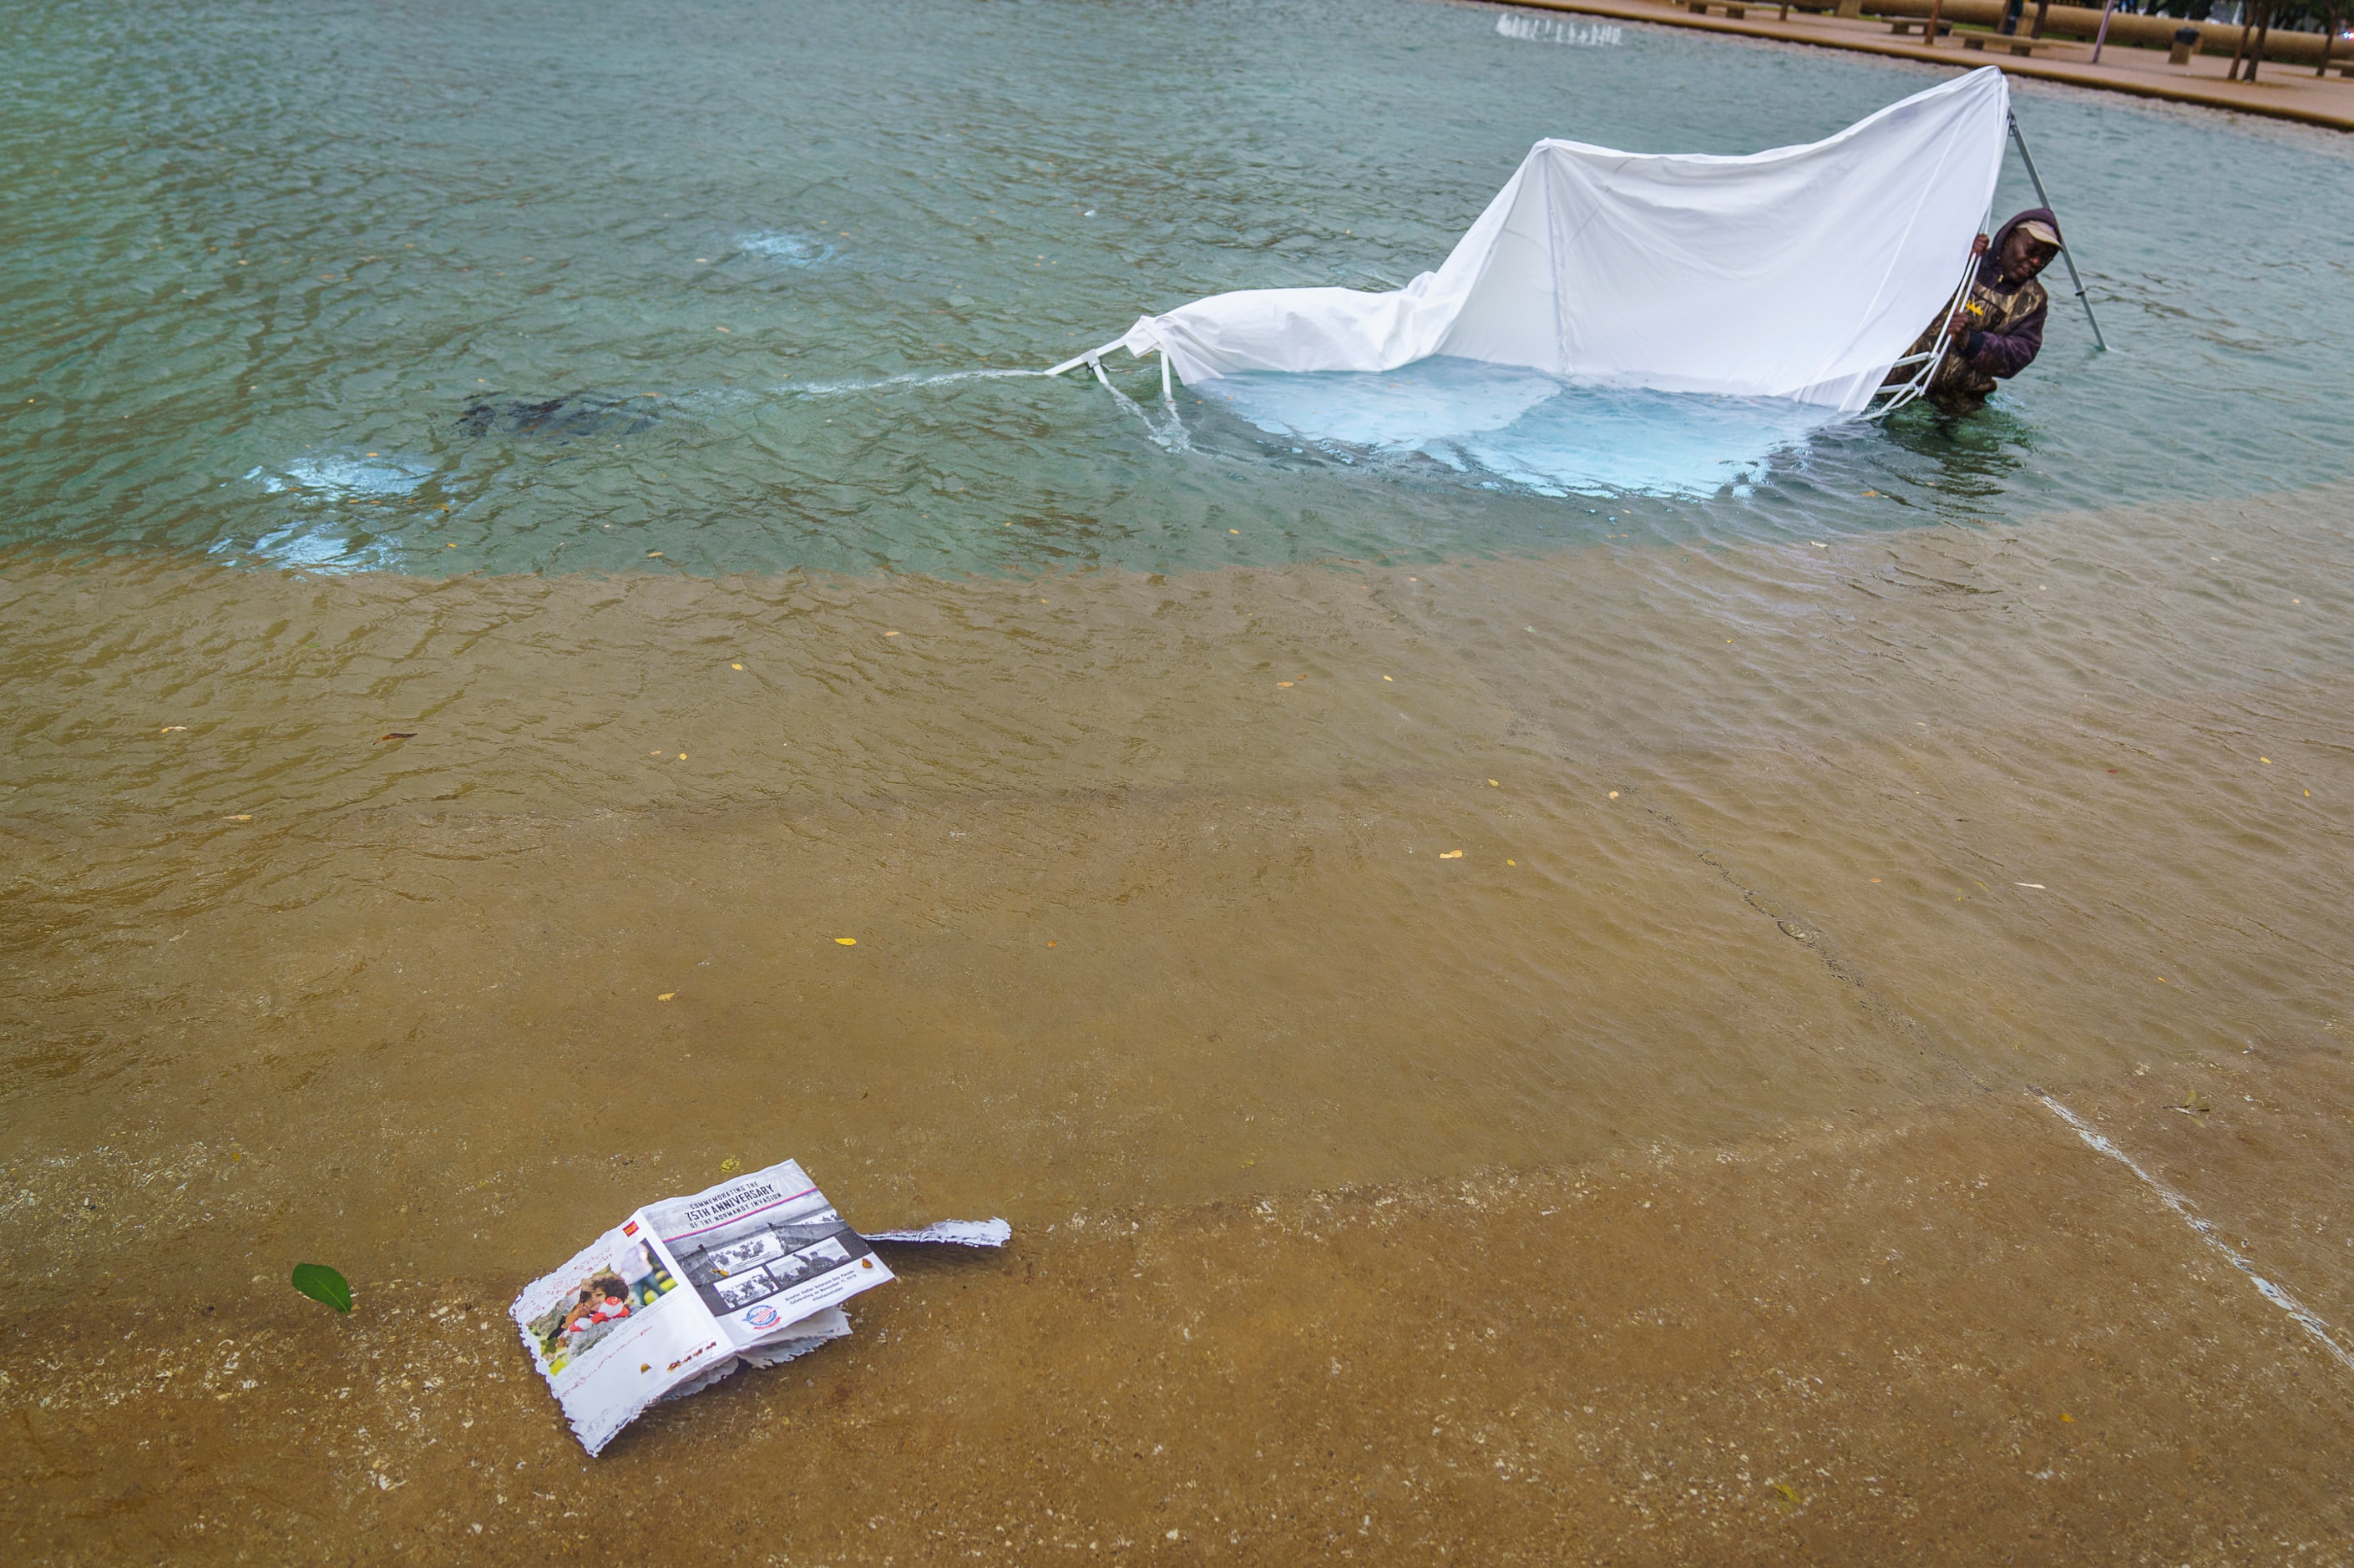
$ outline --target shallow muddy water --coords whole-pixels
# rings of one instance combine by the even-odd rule
[[[1278,438],[1279,410],[1184,396],[1161,436],[1097,387],[1011,375],[1103,340],[1141,311],[1247,283],[1394,282],[1434,262],[1536,136],[1735,151],[1819,135],[1931,79],[1925,73],[1628,29],[1615,48],[1515,40],[1469,7],[675,6],[560,25],[535,5],[269,8],[36,5],[13,19],[0,148],[22,175],[0,219],[7,407],[0,412],[0,1186],[28,1301],[272,1298],[293,1260],[510,1291],[635,1203],[708,1184],[722,1160],[800,1159],[861,1225],[1002,1212],[1025,1234],[1099,1205],[1175,1208],[1341,1183],[1423,1181],[1843,1129],[2037,1084],[2165,1082],[2224,1052],[2343,1054],[2354,858],[2354,494],[2340,479],[2348,154],[2338,143],[2023,89],[2019,101],[2116,348],[2094,356],[2062,297],[2043,360],[1980,417],[1704,440],[1627,405],[1555,422],[1621,481],[1572,495],[1510,453],[1454,463],[1415,451],[1377,408],[1342,441]]]

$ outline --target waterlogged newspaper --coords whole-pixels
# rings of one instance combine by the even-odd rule
[[[653,1403],[698,1391],[745,1364],[769,1367],[851,1332],[841,1302],[895,1277],[867,1240],[843,1221],[796,1162],[788,1161],[685,1197],[645,1207],[523,1292],[511,1309],[525,1344],[580,1441],[592,1456]],[[922,1231],[885,1234],[885,1239],[1000,1245],[1011,1235],[1005,1222],[946,1222]]]

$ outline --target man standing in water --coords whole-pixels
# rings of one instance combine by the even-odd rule
[[[2047,291],[2035,279],[2062,249],[2056,217],[2049,209],[2036,208],[2019,213],[1999,228],[1990,241],[1981,234],[1973,249],[1981,259],[1965,301],[1946,323],[1932,323],[1907,355],[1925,354],[1935,343],[1940,324],[1951,326],[1946,351],[1929,381],[1925,395],[1947,414],[1966,413],[1981,406],[2001,379],[2015,376],[2034,360],[2040,351],[2049,304]],[[1914,367],[1905,366],[1891,375],[1892,383],[1908,381]]]

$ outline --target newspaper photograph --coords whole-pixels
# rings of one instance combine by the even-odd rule
[[[735,1345],[749,1346],[798,1320],[894,1277],[869,1244],[843,1221],[796,1162],[789,1161],[685,1198],[651,1206],[643,1212],[681,1277]]]
[[[593,1456],[647,1406],[733,1356],[735,1347],[652,1245],[642,1220],[634,1218],[586,1248],[561,1268],[527,1287],[511,1309],[527,1347],[584,1447]]]

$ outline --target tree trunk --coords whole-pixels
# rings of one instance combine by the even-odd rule
[[[2243,17],[2243,29],[2236,45],[2233,58],[2227,71],[2227,80],[2236,80],[2253,26],[2255,14],[2253,0],[2250,0],[2248,10]]]
[[[2253,46],[2249,58],[2243,80],[2252,83],[2256,80],[2258,67],[2261,61],[2265,45],[2273,6],[2268,3],[2264,6]]]
[[[2036,12],[2030,37],[2034,39],[2042,38],[2050,0],[2037,0]]]

